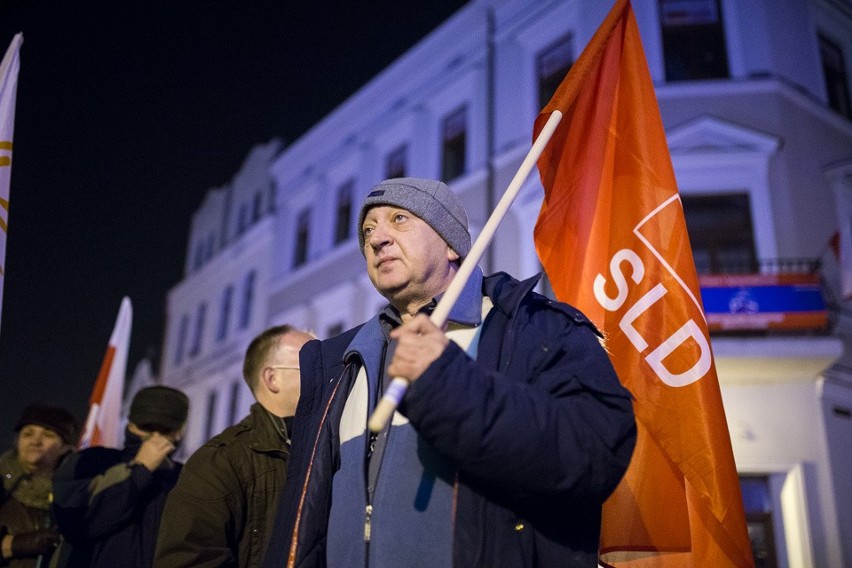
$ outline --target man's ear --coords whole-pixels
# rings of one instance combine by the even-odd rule
[[[277,393],[281,390],[277,380],[277,376],[274,369],[270,367],[266,367],[262,370],[260,379],[266,389],[273,393]]]
[[[459,254],[454,250],[450,247],[448,245],[447,250],[447,257],[450,262],[454,262],[459,260],[460,258]]]

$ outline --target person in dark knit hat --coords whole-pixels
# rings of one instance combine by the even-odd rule
[[[188,411],[188,400],[185,394],[180,391],[164,386],[152,386],[140,390],[132,400],[128,416],[129,422],[144,431],[164,433],[177,432],[182,429],[186,420]]]
[[[30,568],[39,565],[45,566],[62,538],[53,526],[49,508],[53,474],[61,460],[70,452],[78,434],[77,423],[72,414],[64,408],[40,403],[33,403],[25,408],[15,426],[16,436],[14,447],[0,456],[0,554],[0,566],[9,566],[15,568]]]
[[[486,277],[476,268],[449,313],[446,329],[437,328],[427,315],[446,291],[472,247],[462,200],[441,181],[408,177],[384,180],[368,192],[359,214],[359,241],[371,284],[389,302],[373,319],[335,337],[307,343],[300,352],[301,394],[295,417],[288,476],[264,566],[344,568],[366,564],[374,568],[449,568],[453,566],[487,566],[491,568],[596,566],[602,503],[615,488],[629,462],[637,435],[630,394],[621,386],[593,324],[576,309],[533,293],[538,277],[521,282],[502,272]],[[390,423],[378,434],[367,430],[367,420],[392,377],[406,378],[410,385]]]
[[[176,483],[182,464],[169,459],[182,438],[189,408],[188,398],[180,391],[166,386],[152,386],[140,390],[131,402],[123,449],[95,447],[85,449],[64,462],[55,475],[53,509],[59,529],[65,539],[61,549],[62,565],[71,568],[101,568],[120,566],[127,568],[148,568],[152,566],[158,530],[167,495]]]

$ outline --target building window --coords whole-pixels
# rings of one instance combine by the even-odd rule
[[[252,216],[251,218],[253,223],[257,222],[261,218],[262,214],[262,196],[260,192],[254,193],[252,204]]]
[[[202,303],[198,307],[196,314],[195,329],[191,346],[190,345],[189,355],[193,357],[199,354],[201,348],[206,315],[206,303]]]
[[[406,176],[407,152],[407,144],[402,144],[389,153],[386,158],[385,171],[385,178],[397,178]]]
[[[178,365],[182,363],[184,356],[184,351],[186,347],[186,343],[189,325],[189,316],[185,314],[181,316],[179,327],[174,359],[174,364]]]
[[[299,267],[306,263],[308,259],[309,229],[310,210],[306,209],[298,215],[296,226],[295,244],[293,260],[293,267]]]
[[[328,327],[326,336],[327,338],[336,336],[341,334],[345,329],[344,322],[338,322]]]
[[[214,435],[215,429],[215,424],[217,400],[217,394],[215,390],[211,390],[208,394],[207,401],[205,428],[204,430],[205,434],[205,441],[210,439]]]
[[[215,249],[215,234],[212,233],[208,235],[206,249],[207,247],[206,260],[209,260],[213,258]]]
[[[755,568],[774,568],[778,566],[774,535],[772,498],[768,476],[752,475],[744,475],[739,478],[746,517],[747,529],[751,545]]]
[[[238,213],[238,218],[237,235],[242,235],[246,230],[248,226],[249,222],[248,214],[249,216],[248,205],[244,203],[240,205]]]
[[[750,206],[748,195],[744,194],[723,194],[696,196],[682,196],[683,207],[697,272],[701,274],[732,274],[755,273],[759,271],[756,257]]]
[[[265,191],[266,197],[267,206],[266,208],[268,213],[276,213],[276,190],[274,184],[270,181]]]
[[[570,36],[566,36],[556,42],[539,54],[536,62],[538,91],[538,102],[540,110],[548,103],[567,74],[573,62],[571,47]]]
[[[850,102],[849,84],[846,69],[844,54],[840,46],[822,35],[819,35],[819,46],[828,97],[829,106],[847,118],[852,118],[852,106]]]
[[[444,118],[442,132],[442,181],[450,181],[465,173],[467,114],[466,106],[462,106]]]
[[[337,194],[337,199],[336,218],[334,243],[338,244],[348,240],[351,232],[352,198],[354,182],[350,180],[340,187]]]
[[[251,319],[252,310],[255,290],[256,272],[252,270],[246,277],[243,283],[242,306],[240,313],[240,318],[239,325],[240,329],[244,329],[248,326]]]
[[[242,381],[237,380],[231,383],[228,418],[228,425],[236,424],[239,418],[238,414],[239,410],[239,401]]]
[[[232,306],[233,290],[233,286],[229,286],[223,291],[221,302],[220,316],[216,339],[220,341],[227,337],[229,325],[229,320]]]
[[[664,56],[667,81],[674,81],[727,78],[729,74],[723,20],[719,0],[659,0]]]
[[[203,240],[196,245],[195,249],[195,253],[193,259],[193,269],[195,270],[199,269],[203,266],[204,262],[205,248],[205,244]]]

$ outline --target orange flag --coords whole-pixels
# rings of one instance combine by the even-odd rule
[[[132,308],[130,298],[124,297],[121,302],[118,316],[112,332],[101,368],[90,398],[90,407],[82,435],[78,445],[79,450],[94,446],[121,448],[124,434],[121,419],[122,401],[124,388],[126,364],[128,356],[132,317]]]
[[[739,484],[701,301],[697,277],[663,127],[634,15],[629,0],[618,1],[536,122],[536,137],[552,110],[559,110],[565,115],[537,164],[546,196],[534,231],[537,251],[558,298],[583,310],[604,333],[612,362],[623,384],[633,393],[639,432],[636,449],[625,479],[605,505],[601,538],[601,563],[608,567],[753,567]]]

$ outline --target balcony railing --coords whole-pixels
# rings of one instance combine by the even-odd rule
[[[818,259],[767,259],[757,263],[729,264],[713,274],[699,274],[699,281],[708,326],[711,332],[743,333],[792,332],[820,333],[828,329],[829,321]]]
[[[818,273],[821,263],[819,259],[807,258],[780,258],[778,259],[765,259],[758,261],[746,261],[742,262],[728,261],[715,263],[712,269],[697,262],[695,267],[700,275],[708,274],[719,275],[764,274],[813,274]]]

